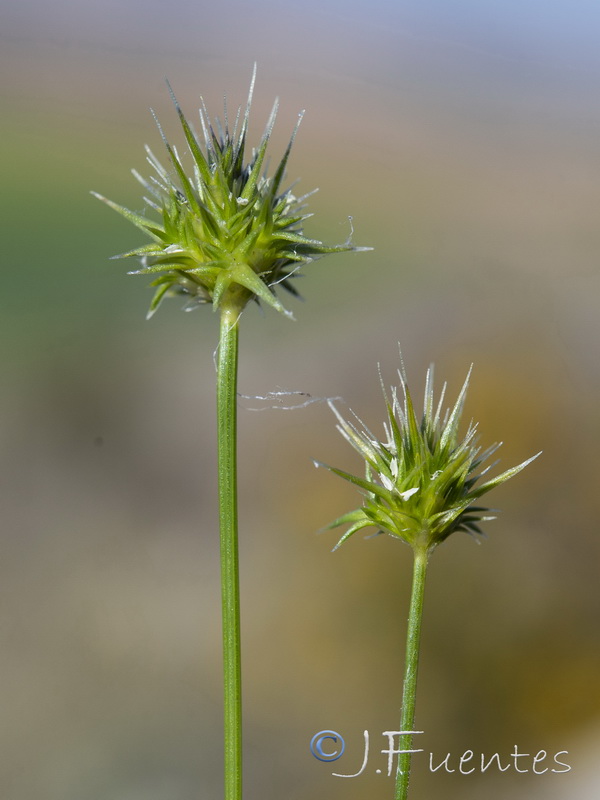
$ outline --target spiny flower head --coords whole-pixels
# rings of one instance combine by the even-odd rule
[[[433,370],[431,366],[427,372],[422,418],[418,420],[407,384],[403,367],[399,372],[402,395],[402,401],[395,386],[391,390],[391,402],[382,383],[388,418],[384,425],[385,440],[381,441],[355,416],[356,424],[345,420],[334,405],[330,405],[338,420],[337,429],[365,461],[366,473],[364,478],[315,462],[315,466],[323,466],[361,489],[365,495],[361,508],[345,514],[329,525],[329,529],[344,525],[349,526],[334,550],[360,529],[372,526],[404,541],[414,547],[431,551],[455,531],[461,530],[473,534],[481,534],[479,523],[492,519],[487,508],[476,503],[480,497],[519,472],[539,454],[493,478],[480,482],[493,465],[480,469],[481,465],[497,450],[501,443],[495,444],[483,451],[477,445],[477,425],[471,422],[463,439],[459,435],[459,425],[471,371],[467,376],[454,406],[442,413],[446,384],[443,388],[438,403],[434,403]]]
[[[279,284],[293,294],[297,294],[291,282],[301,265],[324,254],[362,249],[349,244],[329,246],[303,235],[302,222],[312,214],[304,213],[306,195],[297,198],[290,188],[281,190],[286,167],[302,113],[283,156],[273,175],[269,177],[265,168],[265,156],[279,106],[276,100],[259,145],[245,163],[248,122],[256,71],[255,67],[243,120],[239,108],[232,131],[229,126],[226,105],[223,124],[217,119],[213,128],[202,100],[200,119],[204,142],[202,146],[169,87],[193,163],[193,175],[187,175],[177,149],[169,143],[156,119],[170,162],[166,169],[146,146],[147,160],[155,173],[147,181],[133,169],[133,174],[146,190],[145,205],[157,212],[157,221],[129,210],[93,192],[99,198],[150,236],[151,243],[115,257],[140,257],[142,266],[129,274],[157,275],[152,284],[156,289],[148,315],[152,315],[166,294],[182,294],[190,300],[193,308],[197,303],[212,303],[214,308],[226,306],[242,310],[249,300],[263,301],[289,316],[275,295],[274,287]]]

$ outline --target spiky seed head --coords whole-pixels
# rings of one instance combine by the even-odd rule
[[[315,462],[316,466],[322,466],[358,487],[364,493],[361,507],[342,516],[329,525],[328,529],[346,525],[347,529],[334,549],[359,530],[374,526],[379,533],[387,533],[404,541],[415,548],[431,551],[451,534],[460,530],[473,534],[481,534],[480,523],[494,518],[489,509],[479,504],[479,498],[519,472],[540,454],[490,479],[482,480],[492,466],[481,469],[482,465],[501,445],[495,444],[483,451],[477,444],[477,427],[472,421],[462,439],[459,435],[459,425],[470,376],[470,370],[453,408],[442,411],[446,386],[442,390],[439,400],[435,404],[433,386],[433,367],[429,367],[426,377],[423,412],[419,422],[416,414],[403,369],[399,370],[400,390],[392,386],[391,400],[382,384],[387,412],[383,439],[376,438],[355,415],[354,423],[346,420],[332,402],[330,406],[338,421],[337,429],[365,461],[365,477],[361,478],[339,469]]]
[[[197,137],[169,87],[193,164],[193,174],[188,175],[178,152],[168,141],[156,119],[169,159],[169,167],[164,167],[147,146],[147,159],[154,173],[148,181],[133,170],[134,176],[146,190],[145,203],[159,218],[153,219],[132,211],[96,193],[92,193],[147,234],[151,243],[115,257],[141,257],[141,266],[129,274],[154,275],[152,285],[157,288],[147,316],[154,314],[165,295],[183,294],[191,303],[187,308],[203,303],[242,310],[250,300],[262,301],[289,316],[274,293],[278,285],[297,295],[291,280],[301,266],[325,254],[371,248],[357,248],[348,242],[338,246],[328,246],[303,234],[302,223],[310,214],[305,213],[305,197],[296,197],[291,188],[281,189],[291,149],[302,115],[298,119],[288,145],[273,175],[268,176],[264,165],[267,148],[274,124],[278,105],[276,100],[259,145],[245,162],[248,123],[256,72],[255,66],[244,115],[239,109],[232,131],[225,111],[224,124],[217,119],[213,128],[203,103],[199,113],[204,143]]]

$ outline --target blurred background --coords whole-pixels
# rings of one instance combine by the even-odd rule
[[[288,169],[304,193],[318,186],[306,232],[333,243],[352,238],[374,252],[332,256],[307,268],[299,288],[307,303],[286,300],[298,322],[250,307],[242,323],[240,392],[300,391],[317,398],[340,396],[377,432],[384,415],[376,363],[388,384],[395,382],[400,341],[413,391],[419,398],[430,361],[455,397],[471,362],[475,365],[465,416],[479,419],[483,445],[503,439],[500,470],[544,449],[541,459],[491,497],[502,512],[481,545],[459,533],[435,553],[429,572],[417,713],[423,757],[414,760],[413,797],[589,800],[598,796],[600,729],[598,471],[600,182],[600,7],[594,2],[487,0],[242,2],[27,0],[1,7],[0,42],[2,114],[2,245],[0,429],[0,796],[9,800],[181,800],[222,797],[220,605],[215,487],[214,366],[218,318],[206,309],[182,315],[178,301],[168,301],[151,323],[144,320],[152,290],[108,257],[145,243],[139,232],[88,194],[91,188],[141,212],[144,201],[129,168],[148,174],[142,144],[163,148],[148,108],[154,108],[170,138],[184,149],[163,77],[167,76],[190,117],[204,97],[212,115],[244,102],[254,60],[259,63],[250,139],[259,137],[275,95],[282,99],[271,154],[280,156],[300,109],[307,110]],[[246,798],[391,798],[382,732],[397,728],[411,561],[410,549],[388,537],[356,538],[332,555],[336,532],[316,535],[321,527],[359,502],[349,485],[312,465],[312,457],[351,471],[362,468],[323,402],[289,412],[240,400],[240,491],[245,711]],[[532,774],[532,756],[504,772],[430,773],[426,754],[457,759],[467,749],[508,759],[516,744],[522,753],[563,753],[571,772]],[[334,764],[319,763],[309,752],[310,737],[327,728],[346,738],[346,754]],[[345,780],[331,775],[359,771],[364,729],[371,733],[371,760],[362,776]]]

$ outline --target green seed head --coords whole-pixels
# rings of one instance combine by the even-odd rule
[[[302,265],[325,254],[363,249],[349,244],[329,246],[303,235],[302,223],[310,214],[305,213],[304,197],[296,197],[290,188],[281,189],[287,163],[302,114],[274,174],[269,177],[265,168],[265,157],[278,106],[276,101],[259,145],[245,162],[248,122],[255,77],[255,69],[243,119],[239,109],[233,128],[229,126],[226,106],[223,124],[217,119],[213,128],[203,103],[200,111],[203,145],[193,131],[169,86],[193,165],[192,175],[187,175],[178,151],[167,140],[157,122],[171,163],[165,168],[147,147],[147,156],[154,173],[148,181],[133,170],[134,175],[147,192],[143,202],[158,215],[157,221],[135,213],[97,194],[93,194],[140,228],[150,237],[152,243],[115,257],[141,257],[141,267],[129,273],[155,275],[152,285],[157,288],[148,313],[151,317],[166,294],[184,295],[194,306],[199,303],[242,310],[249,300],[263,301],[289,316],[275,295],[275,286],[279,285],[297,295],[291,281]]]
[[[460,530],[480,535],[480,523],[494,518],[487,509],[476,502],[481,496],[519,472],[537,456],[533,457],[493,478],[479,482],[491,467],[479,468],[501,445],[495,444],[483,451],[477,445],[477,427],[472,421],[463,439],[459,438],[459,423],[469,381],[470,371],[453,407],[443,412],[445,384],[438,402],[434,403],[432,366],[427,373],[422,418],[418,421],[403,370],[399,371],[402,399],[394,386],[391,391],[391,401],[384,388],[387,416],[384,426],[385,440],[378,440],[356,416],[356,424],[344,419],[334,405],[330,404],[338,420],[338,430],[364,459],[366,468],[365,478],[357,477],[341,470],[318,463],[361,489],[364,496],[362,507],[338,518],[327,527],[349,526],[334,549],[359,530],[370,526],[403,540],[414,548],[432,550],[454,532]]]

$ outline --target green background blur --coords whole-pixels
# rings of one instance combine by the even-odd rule
[[[300,287],[307,303],[288,302],[298,322],[250,307],[243,320],[240,392],[299,391],[316,397],[341,396],[376,431],[384,417],[376,367],[393,383],[400,340],[414,394],[418,396],[430,361],[455,396],[471,361],[476,365],[465,415],[479,419],[483,445],[503,439],[500,470],[544,449],[542,458],[491,496],[502,512],[481,546],[458,533],[432,559],[427,593],[417,714],[421,746],[439,762],[448,753],[502,754],[567,751],[568,774],[518,772],[429,773],[426,757],[415,759],[413,790],[416,798],[592,800],[599,792],[600,700],[598,469],[600,184],[600,8],[595,2],[461,1],[208,2],[28,0],[1,9],[2,240],[0,434],[0,799],[5,800],[189,800],[222,796],[220,626],[213,390],[217,319],[208,308],[186,315],[170,300],[150,323],[143,320],[151,295],[144,279],[125,276],[130,264],[107,259],[145,242],[139,232],[89,195],[91,188],[139,211],[144,203],[129,168],[148,174],[142,146],[163,147],[148,110],[154,107],[172,141],[182,144],[163,78],[167,75],[191,117],[202,93],[212,114],[244,102],[253,62],[259,63],[250,134],[257,140],[275,95],[282,99],[271,155],[280,155],[301,108],[307,111],[288,170],[304,192],[319,186],[305,231],[332,243],[347,240],[352,215],[355,243],[375,247],[373,253],[332,256],[307,268]],[[361,469],[323,402],[288,412],[240,400],[240,489],[245,715],[246,799],[390,799],[393,781],[374,771],[385,766],[383,731],[397,728],[411,560],[409,549],[385,536],[365,542],[359,534],[333,555],[334,535],[314,532],[358,502],[350,487],[310,463],[313,457],[350,470]],[[327,728],[346,738],[346,754],[332,765],[310,755],[310,737]],[[346,780],[330,775],[358,771],[365,728],[371,734],[371,760],[363,776]]]

